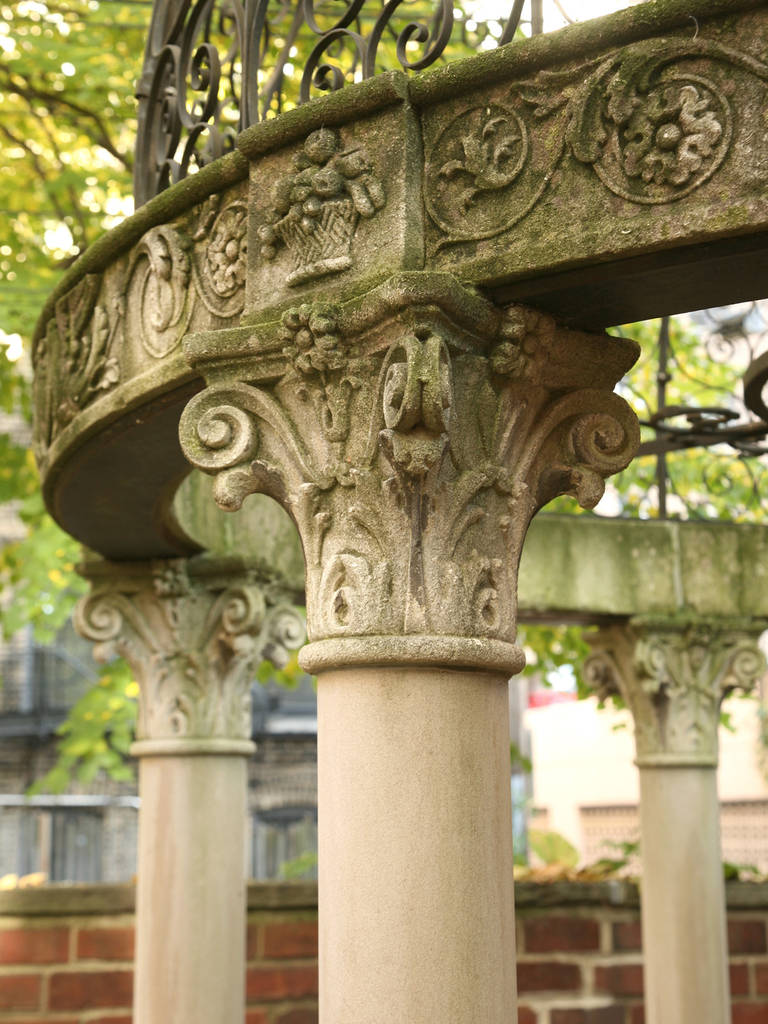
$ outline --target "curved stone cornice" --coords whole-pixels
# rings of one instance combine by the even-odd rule
[[[766,9],[755,0],[698,4],[686,1],[624,12],[414,76],[388,73],[308,103],[247,130],[230,153],[151,201],[83,253],[47,303],[34,340],[36,443],[46,503],[59,524],[96,552],[115,560],[169,557],[197,550],[169,514],[173,490],[186,469],[175,438],[181,409],[201,385],[180,354],[183,335],[256,324],[304,303],[347,300],[379,286],[392,274],[415,270],[452,274],[502,305],[520,299],[578,326],[611,324],[763,294],[768,208],[761,169],[768,161],[768,142],[760,127],[768,88],[768,65],[755,41],[766,35]],[[105,489],[116,499],[107,510],[97,496]],[[695,10],[697,32],[680,31]]]
[[[298,648],[304,640],[304,621],[292,607],[275,601],[252,571],[205,559],[187,561],[177,559],[130,567],[98,564],[83,571],[92,580],[92,592],[80,601],[74,617],[78,633],[95,643],[95,658],[104,661],[118,654],[127,660],[141,685],[136,753],[239,751],[251,751],[250,691],[257,663],[265,657],[278,665],[285,664],[288,649]]]
[[[247,494],[263,490],[283,503],[298,526],[306,556],[309,635],[312,641],[368,637],[388,664],[397,659],[385,638],[405,636],[414,653],[394,645],[401,658],[418,660],[419,638],[466,640],[455,660],[468,665],[484,660],[472,645],[480,638],[503,649],[490,659],[515,671],[522,663],[516,647],[516,571],[525,532],[534,513],[556,495],[570,493],[585,507],[592,507],[602,495],[604,477],[627,466],[640,437],[634,413],[611,389],[637,356],[634,342],[561,329],[548,317],[519,306],[499,309],[443,275],[403,275],[345,306],[305,305],[285,311],[280,321],[243,334],[198,336],[187,344],[192,363],[218,382],[192,400],[181,421],[182,447],[192,464],[217,477],[213,493],[222,508],[237,509]],[[245,342],[252,356],[237,361]],[[311,648],[303,663],[316,665]],[[346,643],[352,664],[359,657]]]
[[[766,623],[729,623],[725,621],[695,620],[681,623],[634,619],[629,624],[606,627],[588,639],[593,651],[583,666],[584,679],[601,699],[618,693],[630,708],[634,722],[638,766],[716,766],[718,761],[718,739],[719,713],[722,700],[735,690],[750,691],[765,671],[765,658],[757,643]]]

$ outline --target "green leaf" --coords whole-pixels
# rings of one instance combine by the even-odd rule
[[[578,851],[566,838],[554,831],[543,831],[530,829],[528,833],[528,842],[530,850],[546,865],[560,864],[566,867],[575,867],[579,859]]]

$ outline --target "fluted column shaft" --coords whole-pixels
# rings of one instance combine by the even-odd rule
[[[632,711],[640,781],[640,803],[645,1006],[647,1024],[728,1024],[731,1020],[725,902],[717,782],[719,712],[722,698],[735,689],[750,689],[764,666],[756,641],[762,627],[761,623],[657,622],[634,620],[631,624],[603,629],[592,641],[594,652],[585,666],[586,677],[600,694],[619,693]]]
[[[520,307],[497,308],[445,275],[410,274],[392,280],[344,306],[303,304],[238,336],[189,338],[187,355],[214,384],[191,401],[181,421],[182,446],[191,463],[217,476],[213,491],[223,508],[236,508],[248,494],[262,489],[282,502],[298,525],[305,553],[309,645],[302,651],[302,666],[319,676],[320,1024],[510,1024],[516,1014],[507,678],[523,668],[523,653],[515,643],[517,568],[525,531],[535,511],[557,494],[571,493],[589,507],[602,495],[603,478],[629,461],[639,438],[635,418],[611,388],[637,354],[634,343],[559,329],[550,318]]]
[[[125,656],[140,684],[139,721],[133,752],[139,759],[140,816],[139,821],[134,1024],[242,1024],[244,1010],[247,805],[247,760],[255,748],[251,740],[250,689],[256,665],[266,650],[279,661],[286,643],[297,647],[304,635],[301,619],[287,606],[268,610],[257,577],[244,566],[201,557],[126,567],[96,563],[87,568],[93,592],[81,602],[75,620],[81,634],[97,642],[96,657]]]

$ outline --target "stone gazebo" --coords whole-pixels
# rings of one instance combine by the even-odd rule
[[[295,528],[265,494],[280,503],[298,529],[306,566],[307,644],[301,664],[319,678],[320,954],[322,1024],[510,1024],[516,1008],[507,682],[524,665],[516,635],[518,566],[531,517],[557,494],[594,507],[606,477],[628,465],[639,443],[638,421],[613,388],[638,356],[636,343],[602,333],[609,324],[762,295],[767,265],[766,6],[755,0],[655,0],[599,21],[507,46],[430,71],[390,70],[257,123],[248,64],[264,3],[239,28],[245,82],[236,147],[229,153],[215,95],[185,107],[185,81],[204,93],[223,82],[197,8],[165,5],[155,11],[141,93],[136,214],[97,242],[69,272],[47,304],[35,339],[36,442],[47,504],[58,522],[101,558],[84,567],[94,589],[78,611],[79,627],[103,656],[117,650],[129,659],[142,687],[137,755],[141,765],[136,1023],[236,1024],[243,1014],[245,762],[252,750],[246,711],[253,665],[301,639],[281,558]],[[684,918],[713,956],[701,978],[677,931],[672,938],[674,976],[664,981],[664,960],[648,958],[649,1020],[656,1024],[726,1024],[727,996],[718,865],[709,855]],[[678,633],[711,654],[696,678],[714,730],[719,690],[749,683],[756,673],[751,608],[726,625],[695,625],[677,587]],[[627,692],[634,684],[631,644],[653,627],[632,608],[608,608],[609,627],[594,681]],[[717,751],[706,745],[665,757],[638,751],[647,776],[684,764],[692,779],[684,799],[701,799],[710,854],[718,845],[711,765]],[[219,558],[213,504],[236,511],[245,500],[239,558]],[[355,3],[309,59],[304,83],[342,84],[320,63],[362,6]],[[567,592],[580,559],[559,563],[554,544],[543,548],[538,575]],[[364,75],[373,73],[380,20],[362,48]],[[211,162],[187,178],[190,155],[204,139]],[[665,827],[656,786],[647,783],[655,831]],[[437,55],[452,6],[442,4],[443,29],[424,43]],[[656,684],[665,701],[675,688],[672,668]]]

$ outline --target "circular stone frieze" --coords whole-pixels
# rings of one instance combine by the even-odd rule
[[[456,116],[442,132],[428,155],[425,192],[428,212],[436,224],[451,236],[470,239],[495,234],[516,219],[518,203],[511,187],[524,167],[529,151],[528,132],[524,122],[514,111],[495,103],[473,107]]]
[[[664,204],[686,196],[710,178],[724,160],[730,144],[732,132],[731,110],[726,99],[713,83],[699,76],[688,75],[667,78],[647,91],[636,95],[636,104],[630,116],[619,125],[605,118],[603,122],[607,135],[601,158],[594,164],[595,171],[607,187],[616,194],[635,203]]]

